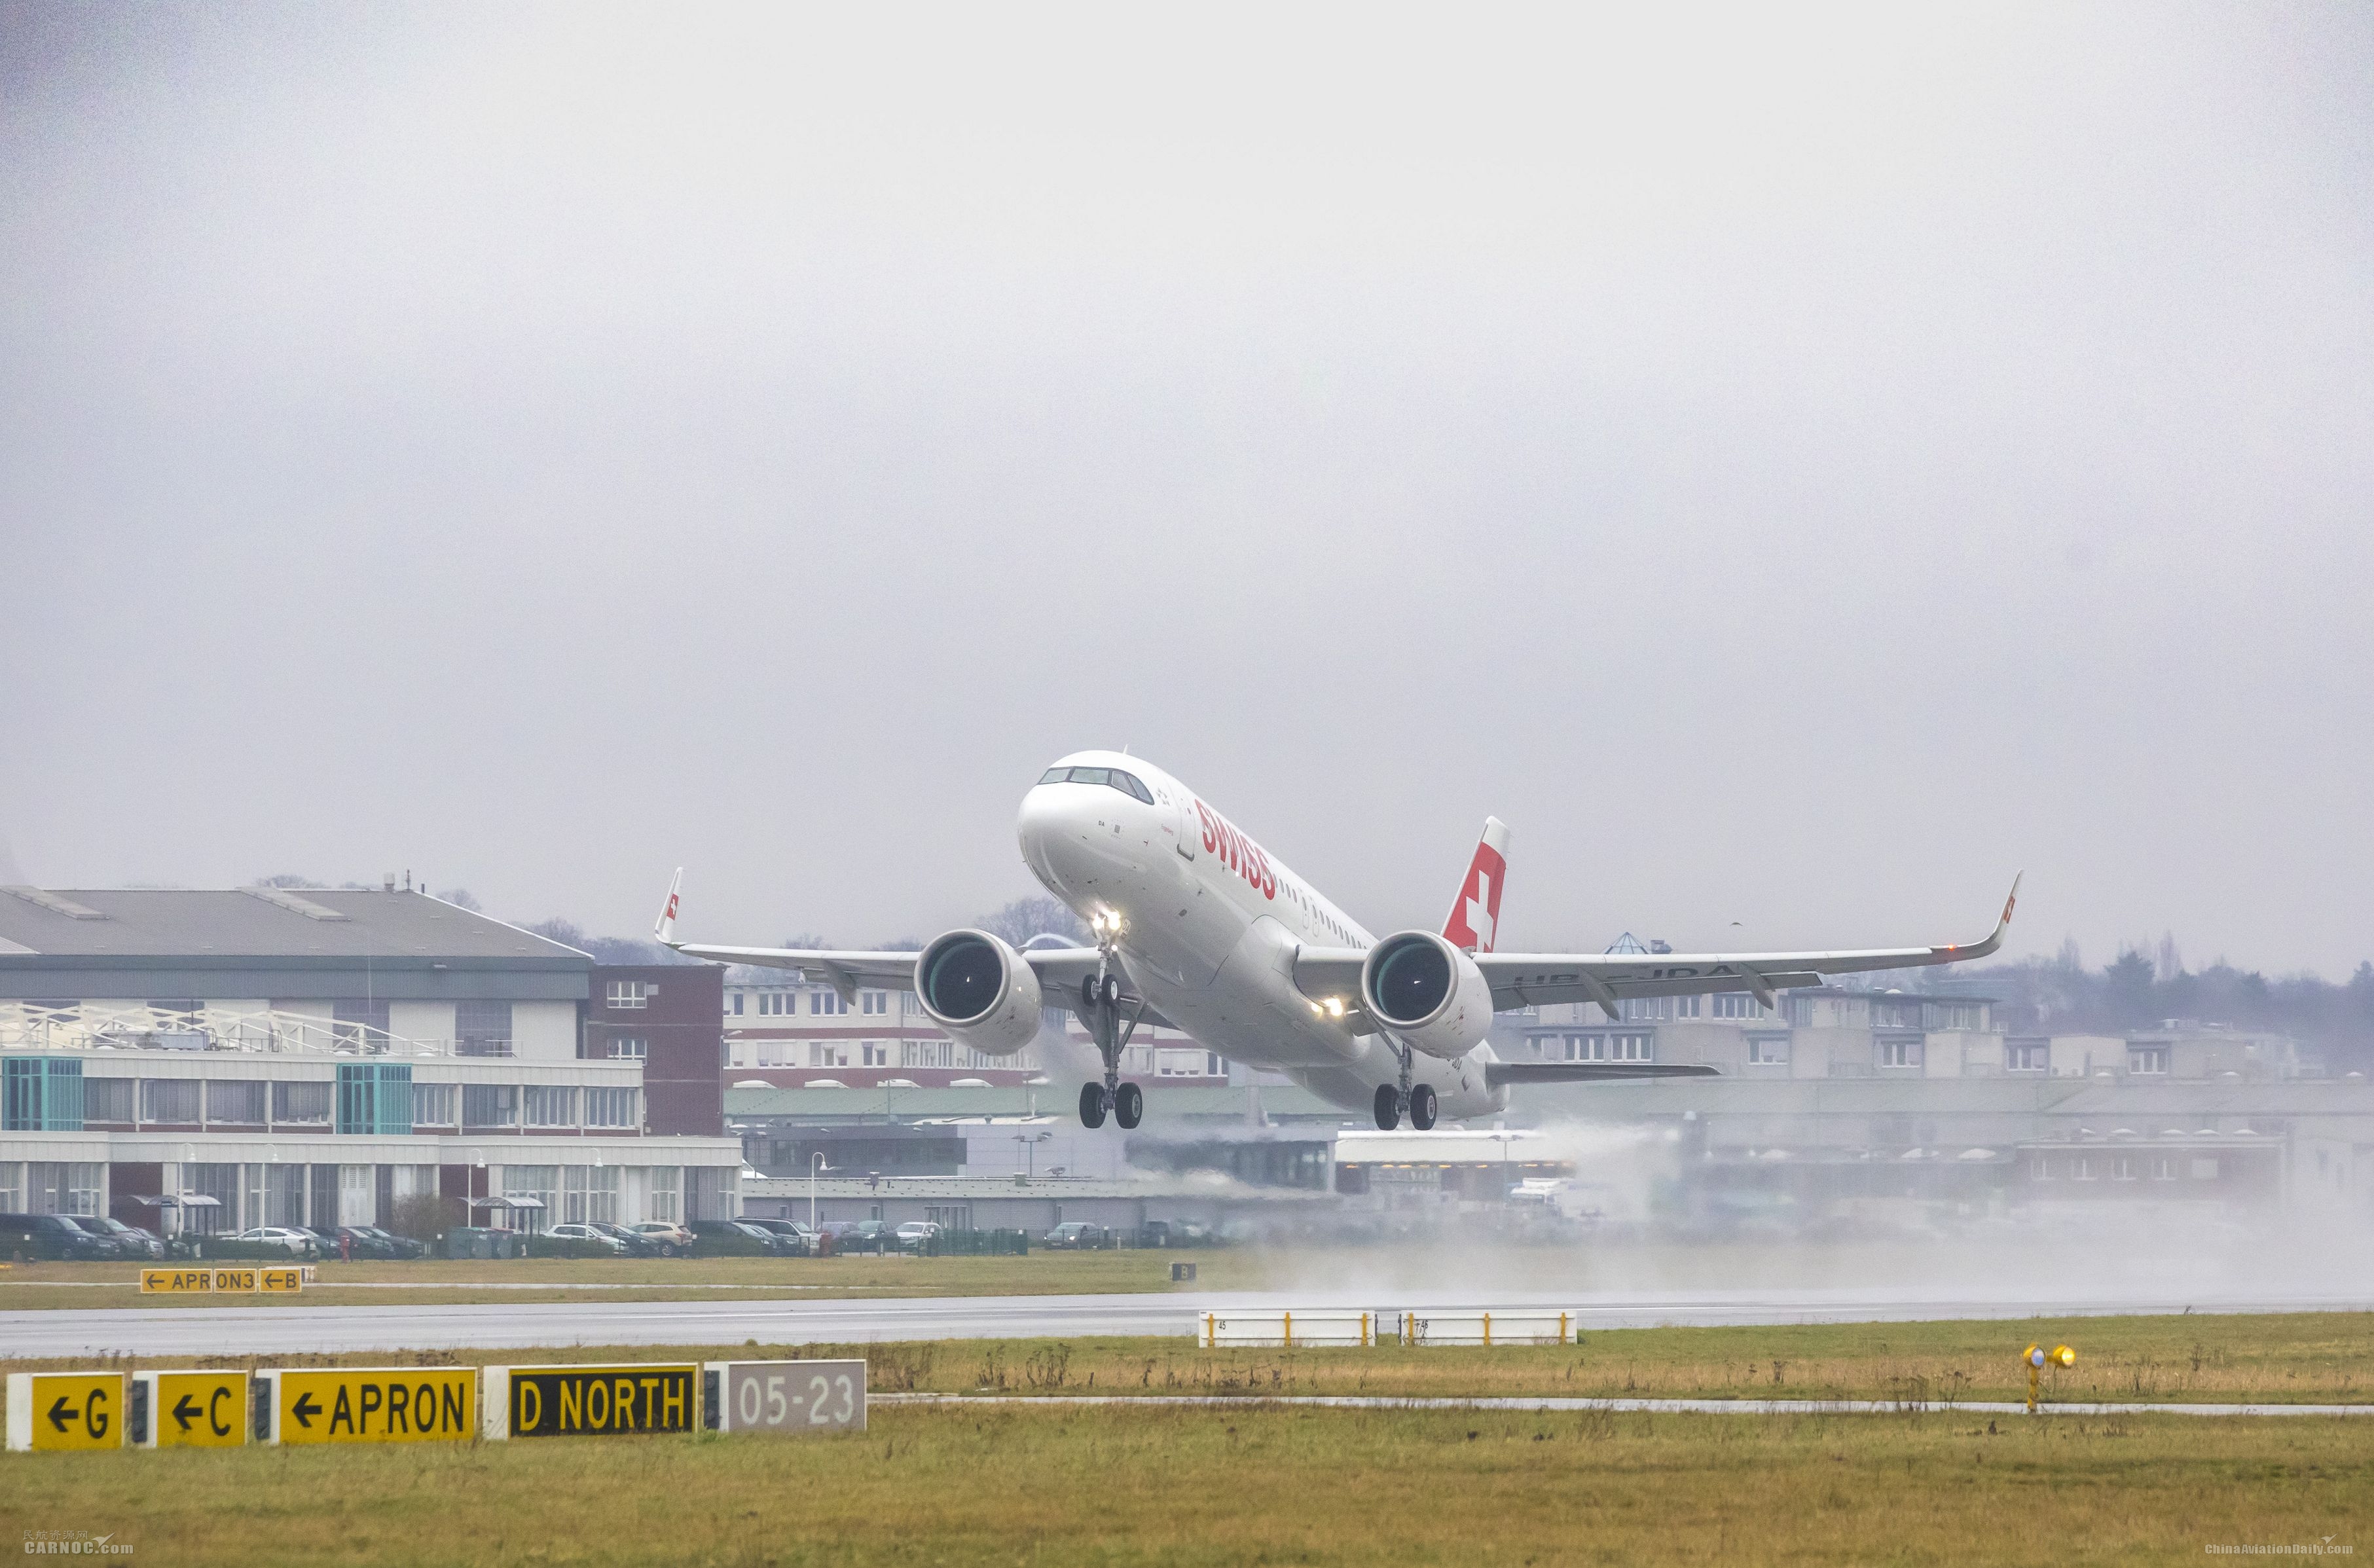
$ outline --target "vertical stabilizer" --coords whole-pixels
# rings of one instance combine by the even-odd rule
[[[1510,830],[1497,818],[1488,818],[1441,935],[1455,946],[1469,951],[1487,953],[1494,949],[1506,871],[1506,852]]]

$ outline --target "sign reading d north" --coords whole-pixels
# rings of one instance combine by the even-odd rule
[[[268,1442],[284,1444],[466,1440],[476,1432],[476,1373],[469,1368],[344,1368],[317,1370],[267,1370],[258,1374],[270,1382]]]
[[[692,1432],[700,1422],[699,1371],[688,1363],[601,1366],[488,1367],[486,1373],[487,1436],[493,1437]]]

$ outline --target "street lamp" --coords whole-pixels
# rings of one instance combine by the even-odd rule
[[[810,1228],[812,1234],[817,1231],[817,1184],[818,1172],[825,1167],[826,1154],[818,1150],[811,1155]]]
[[[1026,1133],[1017,1133],[1013,1136],[1015,1141],[1021,1145],[1026,1155],[1026,1181],[1035,1179],[1035,1147],[1052,1139],[1052,1133],[1041,1131],[1035,1136]]]

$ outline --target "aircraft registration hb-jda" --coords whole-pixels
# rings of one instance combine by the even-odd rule
[[[1477,1115],[1505,1108],[1510,1083],[1713,1075],[1711,1067],[1655,1063],[1502,1063],[1485,1042],[1495,1012],[1534,1004],[1594,1002],[1615,1019],[1628,998],[1744,991],[1774,1007],[1779,989],[1819,984],[1819,976],[1963,961],[1994,953],[2013,914],[2017,881],[1992,934],[1977,944],[1864,950],[1748,954],[1516,954],[1494,950],[1507,867],[1508,828],[1490,818],[1442,931],[1406,930],[1378,939],[1173,776],[1126,754],[1083,750],[1052,765],[1024,797],[1017,829],[1025,864],[1095,934],[1093,947],[1014,947],[987,931],[955,929],[916,952],[812,950],[702,945],[676,940],[681,869],[655,928],[660,941],[690,957],[814,973],[848,997],[859,986],[914,989],[927,1016],[957,1041],[992,1056],[1017,1053],[1039,1036],[1043,1006],[1068,1006],[1081,1016],[1102,1055],[1103,1080],[1083,1085],[1079,1114],[1087,1126],[1139,1125],[1144,1095],[1118,1074],[1122,1051],[1139,1025],[1169,1025],[1230,1059],[1282,1071],[1336,1104],[1372,1109],[1380,1128]]]

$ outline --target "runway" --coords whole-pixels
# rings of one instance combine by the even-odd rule
[[[1896,1291],[1762,1290],[1743,1291],[1546,1293],[1523,1291],[1221,1292],[765,1301],[594,1302],[318,1307],[63,1308],[0,1313],[0,1357],[45,1358],[109,1353],[158,1357],[590,1346],[840,1343],[959,1338],[1191,1335],[1200,1312],[1441,1309],[1569,1310],[1584,1330],[1625,1327],[2061,1317],[2205,1312],[2363,1311],[2374,1306],[2367,1296],[2225,1295],[2186,1299],[2122,1291],[2079,1298],[1910,1299]]]

